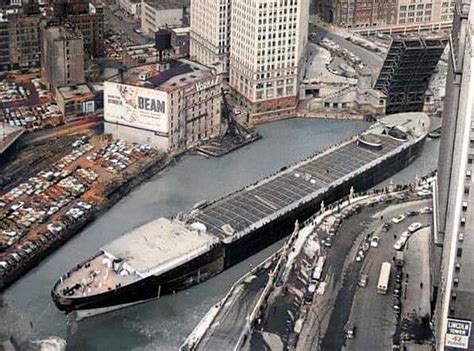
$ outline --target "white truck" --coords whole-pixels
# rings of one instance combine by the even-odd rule
[[[322,272],[326,259],[326,257],[325,256],[321,256],[319,257],[313,272],[312,278],[319,281],[321,278]]]
[[[389,283],[391,270],[391,263],[387,262],[383,262],[381,266],[381,268],[378,282],[377,287],[377,292],[380,294],[386,294],[388,290]]]

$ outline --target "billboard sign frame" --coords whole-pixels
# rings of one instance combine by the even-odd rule
[[[114,82],[104,82],[104,121],[151,131],[161,134],[165,134],[169,132],[169,94],[164,91]]]

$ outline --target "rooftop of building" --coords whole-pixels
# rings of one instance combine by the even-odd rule
[[[165,70],[160,71],[157,64],[146,65],[132,68],[127,72],[126,83],[136,85],[144,86],[149,88],[167,91],[171,91],[197,82],[207,77],[213,76],[211,69],[196,62],[184,59],[170,62],[170,68]],[[149,77],[145,80],[141,80],[140,77],[143,73],[148,73]]]
[[[170,30],[178,35],[185,35],[189,33],[190,31],[190,27],[183,27],[179,28],[173,28]]]
[[[81,35],[79,32],[68,26],[53,26],[46,28],[46,33],[50,36],[52,40],[58,41],[69,40],[79,39],[83,37]]]
[[[158,10],[162,10],[177,9],[185,7],[189,7],[190,4],[190,0],[145,0],[146,3],[152,7]]]
[[[67,100],[75,98],[83,97],[87,95],[92,95],[93,93],[88,84],[85,83],[83,84],[74,85],[70,86],[66,86],[57,88],[58,92],[62,96],[64,100]]]

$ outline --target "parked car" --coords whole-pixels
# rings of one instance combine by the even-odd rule
[[[345,327],[345,335],[347,339],[351,339],[355,338],[355,336],[356,328],[352,322],[348,322]]]
[[[400,223],[406,219],[406,216],[402,214],[398,216],[393,218],[392,221],[392,222],[396,224]]]
[[[422,224],[418,222],[413,222],[415,223],[410,224],[408,228],[409,233],[413,233],[420,229],[421,227],[422,229]]]
[[[378,247],[380,239],[378,236],[374,236],[371,238],[370,245],[370,246],[375,248]]]
[[[358,283],[359,287],[366,287],[368,282],[368,275],[364,273],[363,272],[360,276]]]

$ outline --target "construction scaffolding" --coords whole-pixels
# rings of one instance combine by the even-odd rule
[[[379,76],[375,85],[375,89],[382,91],[387,95],[386,114],[390,114],[404,112],[415,112],[422,111],[425,100],[425,94],[429,84],[430,79],[435,69],[447,43],[447,38],[431,38],[411,37],[409,38],[395,38],[392,42]]]

